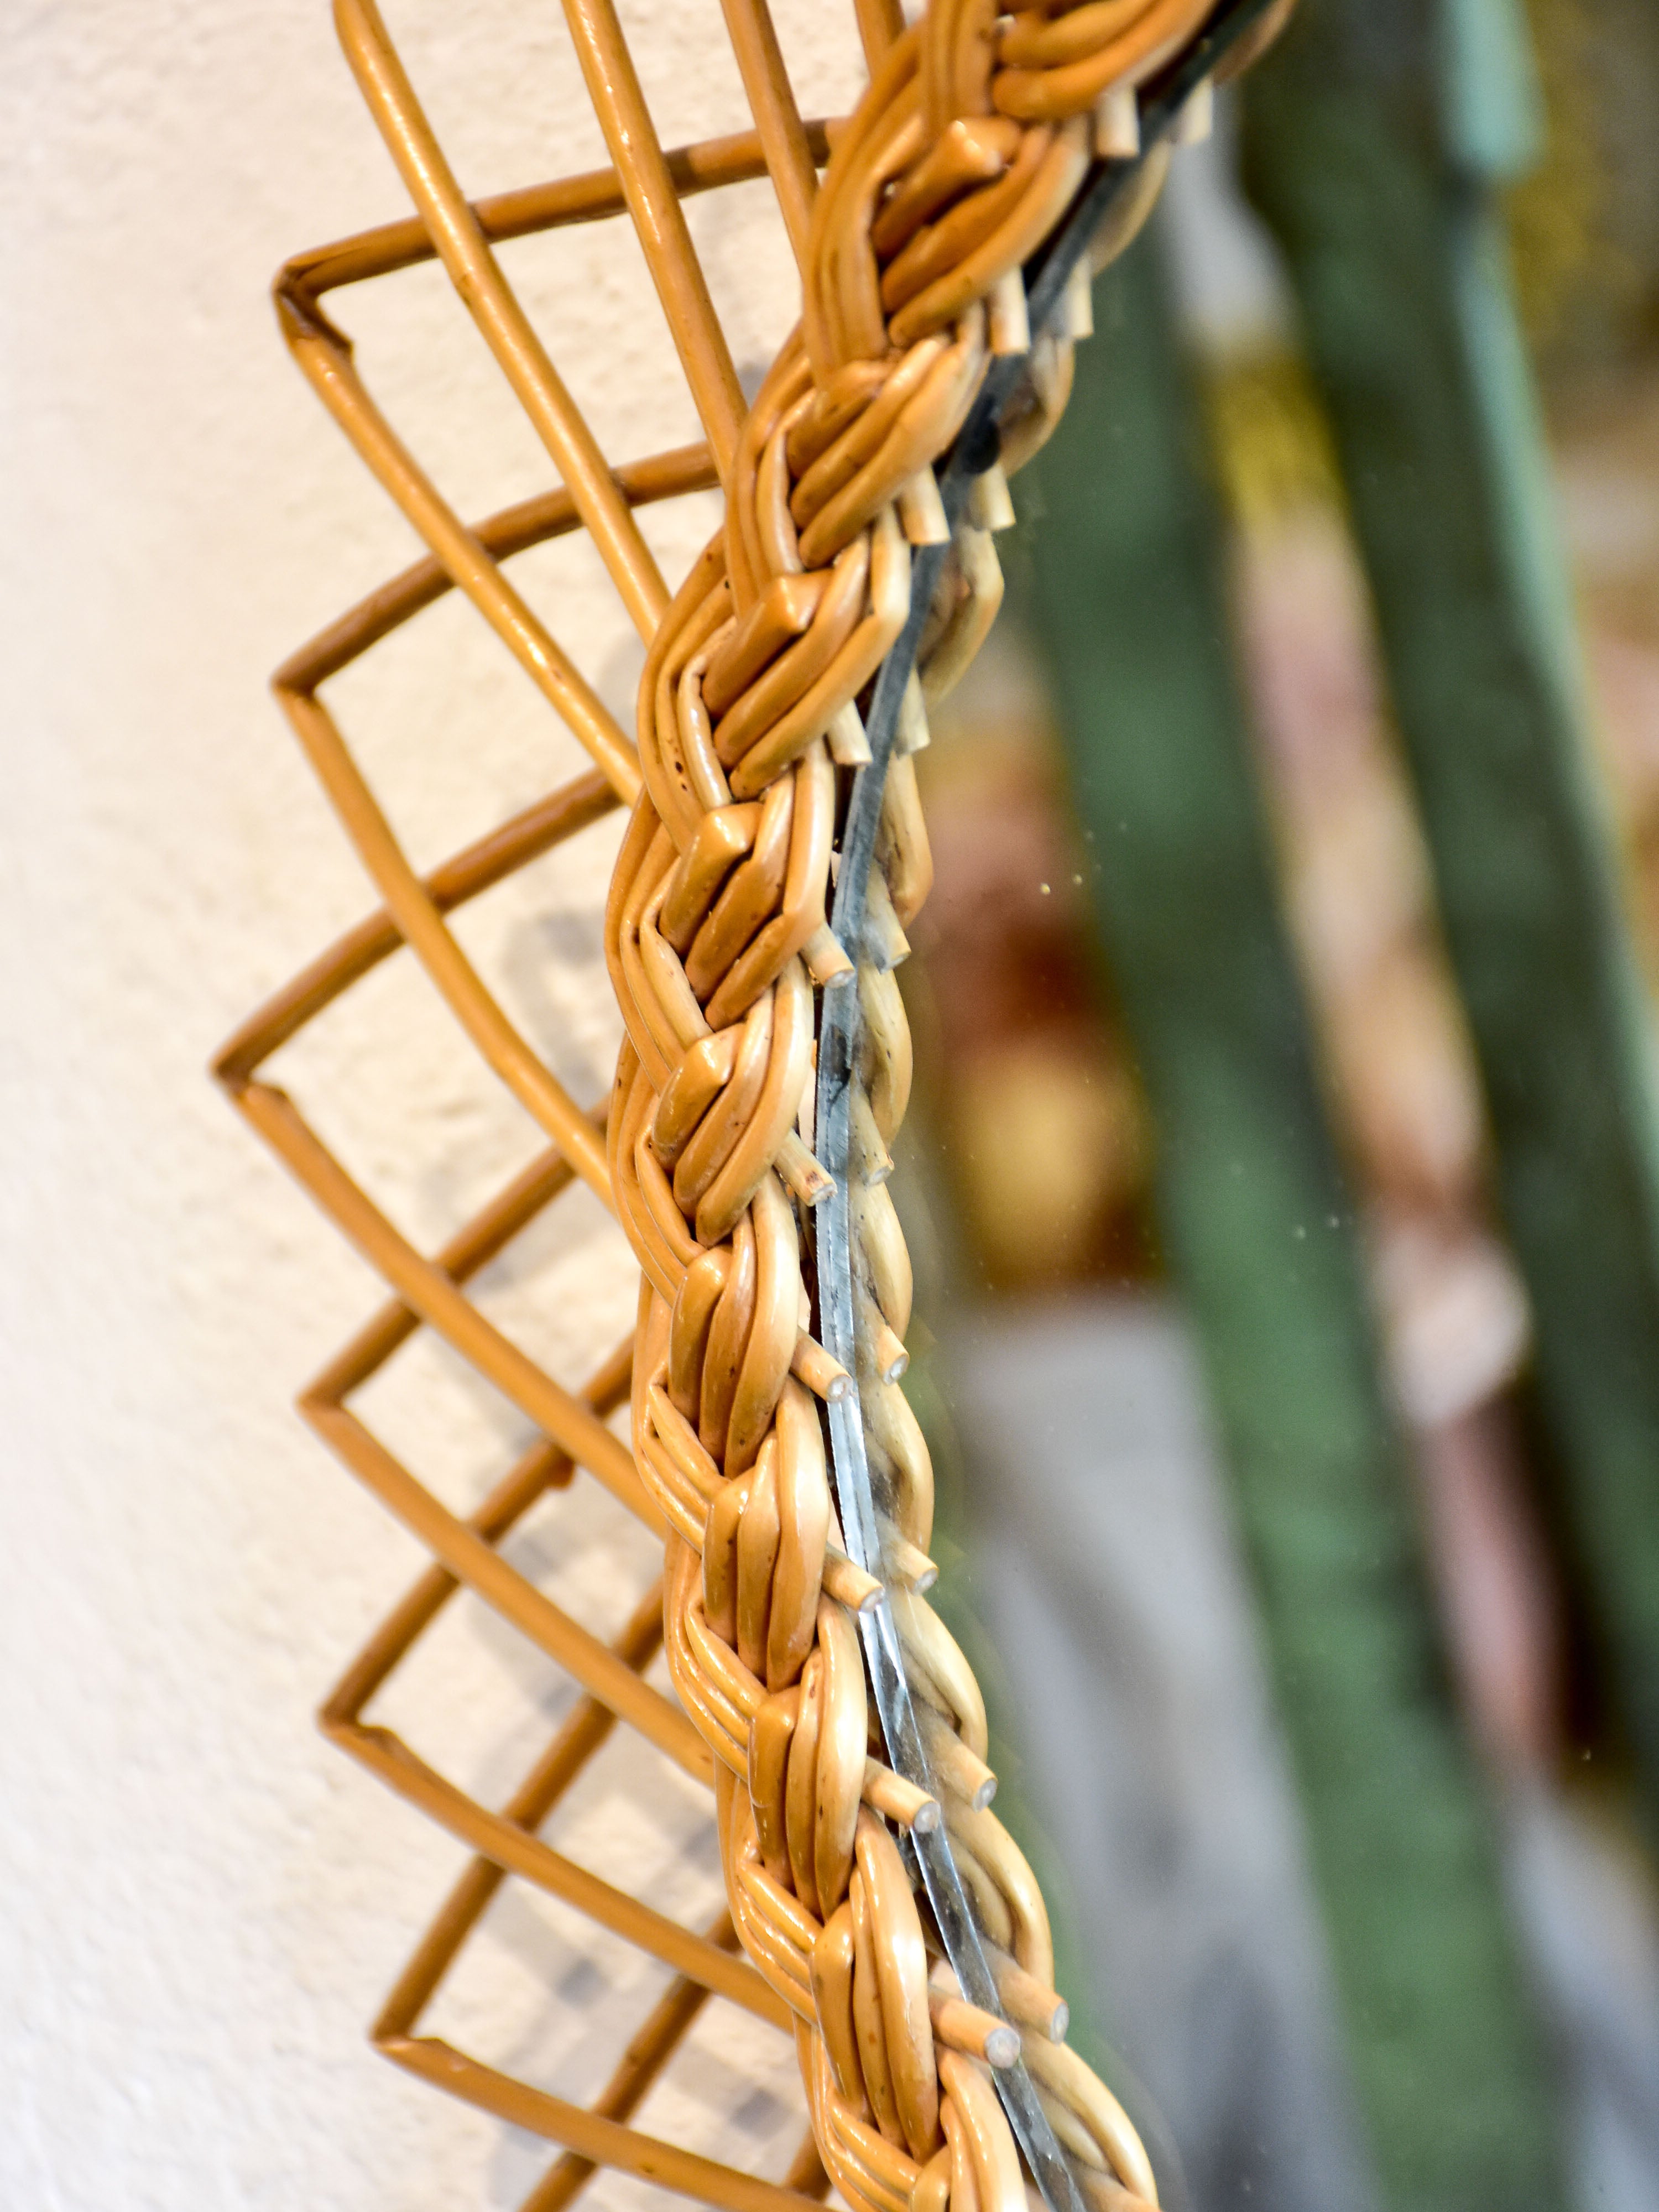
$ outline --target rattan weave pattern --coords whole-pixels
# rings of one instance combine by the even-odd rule
[[[323,1709],[330,1735],[476,1854],[375,2024],[389,2056],[564,2150],[526,2203],[547,2212],[610,2166],[736,2212],[778,2212],[834,2183],[854,2212],[1016,2212],[1027,2186],[993,2072],[1014,2068],[1066,2189],[1104,2209],[1157,2201],[1150,2165],[1117,2101],[1066,2046],[1042,1894],[994,1813],[983,1706],[968,1666],[929,1606],[932,1471],[901,1389],[910,1270],[885,1182],[909,1085],[909,1041],[893,974],[932,873],[910,756],[994,617],[1001,587],[991,534],[1011,517],[1006,476],[1053,428],[1088,320],[1087,264],[1034,336],[1023,275],[1108,162],[1139,155],[1138,88],[1194,47],[1212,0],[1057,0],[1007,19],[988,0],[937,0],[908,28],[890,0],[856,0],[871,88],[842,124],[802,122],[763,0],[722,0],[755,131],[663,152],[611,0],[566,0],[567,21],[615,168],[469,204],[451,173],[372,0],[337,0],[344,51],[414,202],[416,216],[289,262],[276,286],[284,336],[323,402],[431,550],[279,671],[276,693],[384,902],[245,1025],[215,1064],[241,1109],[386,1281],[392,1298],[302,1397],[306,1417],[433,1556]],[[415,1249],[259,1069],[281,1044],[405,945],[549,1147],[437,1255]],[[467,594],[596,766],[423,878],[416,873],[320,693],[330,679],[451,588]],[[497,1888],[508,1876],[535,1883],[661,1961],[675,1975],[591,2110],[532,2087],[416,2030],[420,2015]],[[320,302],[328,292],[438,257],[553,459],[562,489],[467,528],[389,427]],[[708,442],[611,468],[491,251],[502,239],[626,214],[642,245]],[[605,919],[605,950],[628,1039],[605,1108],[573,1100],[485,985],[447,917],[621,803],[630,809]],[[460,1586],[499,1611],[580,1685],[584,1696],[507,1805],[488,1808],[362,1716],[370,1698]],[[730,1914],[696,1933],[556,1850],[537,1832],[619,1721],[714,1792]],[[636,1333],[580,1389],[534,1363],[467,1295],[467,1281],[579,1178],[618,1214],[643,1271]],[[763,2181],[629,2125],[710,1992],[793,2035],[813,2128],[782,2185]],[[349,1402],[420,1328],[435,1332],[526,1415],[541,1436],[470,1518],[455,1516],[375,1436]],[[502,1558],[501,1543],[533,1503],[580,1468],[664,1539],[665,1574],[613,1644],[601,1643]],[[681,210],[684,196],[769,174],[802,278],[802,319],[747,407]],[[513,555],[576,528],[587,532],[647,647],[635,748],[504,571]],[[814,1210],[835,1186],[812,1152],[813,1070],[828,994],[852,1047],[843,1192],[854,1322],[848,1366],[817,1341]],[[843,817],[871,752],[860,708],[913,611],[913,552],[932,547],[917,667],[880,746],[879,819],[855,942],[825,921]],[[887,1763],[860,1644],[860,1616],[890,1605],[928,1786]],[[954,525],[934,473],[996,363],[1020,360],[1025,375]],[[725,521],[671,599],[635,510],[718,485]],[[822,1404],[856,1425],[879,1506],[872,1575],[842,1548]],[[919,1900],[918,1838],[966,1886],[998,2007],[968,2002],[945,1929]],[[1161,147],[1114,198],[1095,257],[1121,246],[1156,196]],[[1224,65],[1241,66],[1286,10],[1257,6]],[[643,1679],[664,1644],[678,1707]],[[605,1418],[629,1403],[631,1453]]]

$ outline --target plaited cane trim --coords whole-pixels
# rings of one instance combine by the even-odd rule
[[[909,613],[911,548],[949,534],[931,471],[963,423],[994,353],[1030,352],[1027,397],[1009,420],[1004,457],[1018,465],[1050,433],[1070,390],[1073,327],[1029,336],[1020,269],[1074,205],[1101,131],[1123,129],[1124,97],[1203,30],[1208,0],[1056,0],[1000,21],[993,0],[937,0],[879,56],[869,91],[839,137],[806,222],[802,318],[768,374],[735,441],[724,523],[675,596],[652,641],[639,693],[640,791],[607,908],[607,959],[627,1026],[609,1133],[613,1192],[646,1278],[632,1407],[639,1473],[668,1524],[665,1645],[676,1690],[716,1759],[720,1836],[732,1917],[750,1960],[797,2020],[802,2072],[824,2166],[856,2212],[1018,2212],[1025,2188],[1012,2131],[959,2017],[893,1831],[873,1807],[895,1781],[870,1757],[871,1712],[854,1618],[828,1582],[840,1551],[814,1388],[845,1387],[812,1337],[802,1248],[805,1202],[825,1181],[806,1144],[816,1000],[855,952],[861,1015],[851,1198],[860,1413],[896,1556],[923,1559],[931,1538],[933,1484],[925,1442],[896,1383],[911,1300],[910,1268],[884,1182],[909,1088],[909,1038],[890,972],[933,873],[909,760],[896,760],[884,803],[865,948],[838,948],[825,927],[839,770],[865,757],[857,706]],[[1056,2019],[1048,1921],[1031,1870],[991,1811],[983,1702],[963,1656],[919,1593],[895,1587],[894,1613],[953,1852],[986,1936],[1021,1991],[1024,2056],[1038,2098],[1091,2204],[1157,2202],[1146,2155],[1116,2101],[1076,2055],[1030,2023]],[[1006,495],[996,475],[954,540],[901,726],[901,753],[926,740],[925,708],[959,678],[994,617],[1002,586],[989,531]],[[1163,167],[1155,160],[1098,247],[1119,252],[1150,207]]]

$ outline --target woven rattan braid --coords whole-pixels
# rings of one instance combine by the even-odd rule
[[[463,198],[371,0],[337,0],[345,52],[416,207],[416,217],[289,263],[276,288],[285,336],[325,404],[432,550],[282,670],[276,691],[385,902],[233,1038],[216,1065],[242,1109],[386,1279],[393,1297],[302,1398],[307,1418],[434,1556],[323,1711],[329,1733],[477,1854],[385,2008],[375,2037],[403,2064],[564,2148],[526,2207],[560,2206],[608,2165],[738,2212],[776,2212],[832,2183],[856,2212],[1017,2212],[1032,2178],[1055,2212],[1157,2203],[1149,2160],[1115,2097],[1068,2048],[1041,1891],[993,1812],[984,1705],[968,1665],[931,1607],[932,1472],[902,1389],[911,1272],[886,1182],[910,1084],[910,1042],[894,975],[932,876],[914,765],[933,706],[972,659],[1001,596],[993,534],[1012,518],[1007,477],[1054,428],[1089,320],[1089,273],[1130,238],[1156,198],[1168,149],[1279,26],[1285,0],[1057,0],[1007,18],[988,0],[936,0],[908,27],[889,0],[857,0],[870,87],[849,118],[802,121],[763,0],[722,0],[755,131],[668,153],[660,149],[611,0],[566,0],[569,28],[615,168],[472,204]],[[258,1066],[402,945],[420,960],[474,1045],[544,1133],[550,1149],[434,1258],[414,1249]],[[422,878],[413,871],[319,692],[348,665],[451,588],[470,597],[595,763],[585,775]],[[675,1976],[591,2111],[516,2081],[416,2030],[417,2018],[501,1882],[534,1882],[672,1967]],[[437,256],[556,463],[562,489],[468,529],[448,507],[369,398],[324,294]],[[587,428],[491,250],[502,239],[627,212],[642,243],[708,443],[613,470]],[[485,986],[445,917],[621,804],[629,810],[604,919],[604,950],[627,1036],[604,1111],[571,1099]],[[486,1808],[362,1715],[369,1699],[460,1585],[493,1606],[579,1682],[585,1696],[506,1807]],[[714,1790],[729,1913],[700,1935],[561,1856],[537,1832],[619,1720]],[[635,1334],[575,1389],[528,1358],[467,1297],[466,1282],[578,1178],[616,1212],[642,1271]],[[628,2125],[711,1992],[793,2036],[812,2134],[778,2186]],[[447,1511],[347,1402],[421,1327],[441,1335],[535,1423],[542,1436],[468,1520]],[[664,1574],[613,1645],[599,1642],[507,1564],[498,1547],[533,1503],[580,1468],[663,1537]],[[769,173],[801,276],[800,319],[746,407],[680,205],[684,196]],[[577,527],[586,530],[647,647],[633,745],[503,572],[514,554]],[[635,517],[637,507],[719,485],[725,519],[671,598]],[[643,1679],[662,1647],[679,1707]],[[605,1421],[626,1401],[632,1451]]]

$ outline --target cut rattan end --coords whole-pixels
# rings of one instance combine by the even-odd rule
[[[939,1829],[942,1818],[939,1803],[931,1795],[872,1757],[867,1758],[862,1794],[863,1801],[885,1817],[913,1833],[927,1834]]]
[[[883,1527],[883,1565],[892,1577],[902,1581],[915,1594],[923,1595],[939,1581],[939,1566],[926,1553],[888,1523]]]
[[[991,467],[972,478],[969,489],[969,513],[976,527],[994,533],[1012,527],[1017,519],[1006,477],[1000,464],[994,463]]]
[[[1021,1966],[1010,1955],[993,1947],[987,1950],[1000,2003],[1010,2019],[1019,2027],[1051,2042],[1063,2042],[1069,2030],[1069,2006],[1062,1997]]]
[[[923,693],[917,673],[914,670],[908,678],[902,697],[896,744],[897,751],[902,756],[911,756],[925,749],[932,742]]]
[[[813,1208],[834,1194],[836,1182],[795,1131],[786,1133],[774,1164],[785,1183],[806,1206]]]
[[[1021,2054],[1018,2031],[996,2015],[935,1988],[929,1990],[929,2013],[935,2037],[941,2044],[980,2059],[998,2069],[1012,2066]]]
[[[1211,137],[1213,130],[1214,99],[1212,81],[1206,77],[1195,88],[1182,108],[1173,135],[1175,143],[1180,145],[1188,145],[1202,143]]]
[[[1138,96],[1133,85],[1120,83],[1110,86],[1102,94],[1094,111],[1094,150],[1102,160],[1132,160],[1139,156],[1141,148]]]
[[[885,1322],[878,1321],[874,1348],[877,1371],[884,1384],[896,1384],[908,1369],[909,1354],[902,1341]]]
[[[827,921],[813,932],[802,948],[802,957],[812,982],[825,988],[854,978],[855,968]]]
[[[906,540],[915,547],[948,544],[951,537],[951,528],[934,471],[931,465],[919,471],[901,488],[897,498],[898,514]]]
[[[804,1328],[798,1333],[790,1372],[825,1403],[836,1403],[845,1398],[852,1389],[852,1379],[845,1369]]]
[[[911,946],[895,911],[884,879],[879,872],[872,871],[869,882],[862,945],[863,957],[881,973],[890,972],[909,957]]]
[[[824,1593],[857,1614],[873,1611],[884,1595],[884,1585],[833,1545],[827,1547],[822,1584]]]
[[[1083,255],[1077,260],[1068,276],[1063,295],[1061,313],[1064,335],[1074,343],[1087,339],[1094,334],[1091,273],[1087,255]]]
[[[1017,266],[1006,271],[992,286],[988,300],[990,350],[994,356],[1006,357],[1020,356],[1030,350],[1031,337],[1028,303],[1022,270]]]
[[[839,709],[828,726],[827,740],[831,758],[841,767],[856,767],[867,764],[872,757],[863,723],[854,702],[848,701]]]

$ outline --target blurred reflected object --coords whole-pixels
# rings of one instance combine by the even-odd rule
[[[1617,379],[1567,390],[1558,404],[1557,459],[1564,523],[1574,568],[1602,756],[1617,793],[1640,948],[1650,986],[1659,994],[1659,346]]]
[[[1144,1107],[1119,1024],[1104,1001],[1084,884],[1087,849],[1066,811],[1049,713],[1039,675],[1010,623],[995,629],[965,684],[933,714],[936,741],[917,759],[934,859],[934,890],[913,932],[923,960],[901,971],[914,1017],[928,1039],[921,1062],[976,1278],[994,1291],[1021,1291],[1100,1278],[1137,1279],[1149,1268],[1144,1206],[1149,1150]]]
[[[1339,1118],[1371,1220],[1376,1282],[1387,1322],[1393,1373],[1408,1419],[1428,1426],[1476,1407],[1515,1376],[1528,1346],[1525,1297],[1512,1263],[1488,1228],[1490,1161],[1477,1069],[1434,918],[1429,867],[1405,772],[1382,703],[1375,637],[1322,427],[1293,362],[1226,364],[1213,380],[1216,446],[1235,523],[1234,575],[1239,636],[1270,808],[1277,828],[1288,916],[1310,994]]]
[[[1498,1241],[1468,1222],[1442,1224],[1423,1214],[1403,1217],[1384,1227],[1377,1238],[1373,1272],[1382,1310],[1392,1374],[1407,1419],[1419,1430],[1431,1431],[1481,1409],[1516,1376],[1528,1346],[1528,1323],[1525,1302],[1513,1265]]]
[[[1542,159],[1510,186],[1504,197],[1521,310],[1547,386],[1589,378],[1605,384],[1649,368],[1659,331],[1659,15],[1647,0],[1528,0],[1526,13],[1533,40],[1544,106]]]
[[[1093,1294],[963,1316],[951,1339],[957,1426],[973,1440],[971,1500],[976,1551],[988,1563],[977,1592],[989,1643],[1006,1657],[1009,1708],[1022,1714],[1027,1787],[1041,1802],[1050,1839],[1092,1905],[1103,1880],[1106,1902],[1079,1918],[1077,1948],[1110,2040],[1162,2113],[1182,2162],[1177,2212],[1257,2205],[1275,2212],[1374,2212],[1376,2200],[1358,2135],[1324,1944],[1310,1893],[1298,1810],[1204,1405],[1201,1376],[1190,1330],[1164,1298]],[[1010,1479],[1036,1453],[1043,1473],[1037,1485]],[[1081,1735],[1073,1723],[1079,1705],[1095,1717]]]
[[[1548,1992],[1558,2061],[1571,2120],[1577,2202],[1593,2212],[1648,2212],[1659,2198],[1659,1918],[1656,1917],[1652,1869],[1632,1841],[1628,1824],[1593,1797],[1532,1788],[1510,1800],[1507,1873],[1518,1911],[1527,1928],[1535,1970]]]
[[[1510,1407],[1492,1398],[1428,1428],[1419,1440],[1427,1535],[1464,1711],[1492,1769],[1515,1786],[1533,1792],[1560,1767],[1563,1752],[1564,1631],[1557,1595],[1557,1577],[1534,1514],[1528,1510],[1523,1455]]]
[[[1243,110],[1243,182],[1283,255],[1375,622],[1391,709],[1432,875],[1434,900],[1490,1119],[1492,1208],[1527,1289],[1537,1401],[1565,1540],[1554,1553],[1576,1587],[1585,1653],[1634,1759],[1642,1814],[1659,1838],[1659,1115],[1651,1036],[1621,903],[1607,791],[1596,782],[1589,708],[1540,410],[1510,274],[1517,258],[1541,331],[1549,294],[1573,301],[1546,354],[1554,399],[1634,367],[1644,344],[1643,302],[1659,298],[1659,231],[1621,201],[1614,172],[1635,117],[1659,118],[1659,46],[1615,0],[1544,0],[1542,72],[1534,72],[1517,0],[1316,0]],[[1551,190],[1554,244],[1525,220],[1527,193]],[[1634,264],[1621,310],[1606,274],[1619,252]],[[1516,254],[1500,210],[1518,192]]]
[[[1214,362],[1206,384],[1212,434],[1232,525],[1235,607],[1267,794],[1277,831],[1288,918],[1302,963],[1336,1116],[1366,1213],[1370,1274],[1394,1388],[1414,1437],[1430,1553],[1464,1705],[1486,1754],[1510,1775],[1547,1771],[1562,1749],[1565,1673],[1557,1581],[1540,1528],[1524,1451],[1505,1395],[1529,1353],[1530,1316],[1519,1273],[1493,1223],[1489,1143],[1474,1058],[1436,921],[1429,864],[1405,771],[1382,699],[1376,642],[1326,428],[1304,368],[1278,349]]]
[[[1163,1297],[1093,1293],[957,1314],[948,1333],[951,1415],[964,1439],[980,1631],[1006,1659],[991,1679],[1022,1723],[1024,1764],[1009,1761],[993,1723],[993,1756],[1005,1770],[1004,1817],[1042,1825],[1021,1841],[1070,1868],[1079,1896],[1054,1895],[1074,1943],[1067,1991],[1088,2017],[1090,1996],[1120,2067],[1142,2090],[1136,2123],[1171,2137],[1181,2166],[1165,2200],[1171,2212],[1271,2205],[1275,2212],[1375,2212],[1379,2203],[1340,2060],[1341,2038],[1324,1942],[1311,1899],[1296,1792],[1269,1690],[1190,1329]],[[1595,2212],[1652,2212],[1659,2172],[1659,1936],[1651,1874],[1622,1820],[1593,1794],[1565,1794],[1520,1780],[1507,1794],[1503,1869],[1551,2027],[1552,2079],[1565,2107],[1575,2203]],[[1538,1643],[1528,1632],[1518,1646],[1502,1571],[1483,1586],[1465,1582],[1469,1647],[1494,1668],[1486,1709],[1508,1705],[1511,1741],[1536,1729]],[[1435,1510],[1477,1523],[1450,1540],[1468,1557],[1500,1562],[1514,1526],[1485,1492],[1491,1455],[1475,1449],[1433,1483]],[[1079,1704],[1097,1717],[1081,1740],[1070,1723]],[[1440,1433],[1448,1446],[1470,1429],[1456,1423]]]
[[[967,1167],[972,1222],[994,1279],[1027,1282],[1091,1275],[1123,1206],[1139,1189],[1143,1149],[1141,1105],[1125,1071],[1084,1031],[1010,1039],[1000,1049],[971,1056],[958,1073],[950,1113],[955,1146]]]
[[[1486,1137],[1472,1053],[1433,923],[1426,857],[1378,692],[1374,640],[1317,409],[1293,358],[1268,353],[1229,365],[1209,392],[1217,452],[1234,528],[1238,627],[1292,930],[1359,1193],[1393,1384],[1418,1440],[1428,1531],[1450,1640],[1481,1738],[1504,1766],[1537,1767],[1558,1753],[1563,1667],[1552,1575],[1532,1514],[1513,1421],[1495,1402],[1521,1370],[1529,1341],[1526,1299],[1511,1259],[1488,1223]],[[1091,849],[1066,812],[1043,672],[1013,621],[1004,622],[969,680],[935,717],[938,742],[920,758],[933,833],[937,884],[924,920],[926,969],[907,979],[926,1009],[936,1124],[978,1279],[1000,1292],[1154,1279],[1146,1212],[1152,1135],[1120,1019],[1103,992],[1084,880]]]
[[[1361,2111],[1383,2202],[1423,2207],[1553,2205],[1552,2091],[1576,2201],[1644,2212],[1659,2198],[1659,1955],[1651,1875],[1629,1845],[1630,1769],[1659,1807],[1659,1115],[1608,817],[1616,799],[1652,975],[1659,978],[1659,15],[1637,0],[1531,0],[1538,70],[1514,0],[1311,0],[1250,93],[1243,137],[1255,219],[1228,179],[1237,118],[1224,102],[1214,145],[1177,155],[1168,204],[1183,321],[1206,356],[1200,419],[1147,246],[1102,288],[1066,431],[1014,489],[1036,536],[1005,542],[1016,619],[985,696],[963,691],[927,763],[942,851],[929,1022],[936,1121],[972,1254],[965,1278],[1006,1292],[1157,1278],[1163,1251],[1194,1324],[1296,1776]],[[1248,1860],[1278,1753],[1250,1734],[1248,1662],[1222,1661],[1188,1577],[1219,1548],[1215,1502],[1134,1441],[1160,1362],[1136,1306],[1095,1296],[951,1323],[1000,1606],[1050,1656],[1044,1683],[1101,1698],[1114,1733],[1098,1764],[1056,1758],[1031,1781],[1072,1860],[1111,1884],[1088,1934],[1103,1990],[1138,1985],[1133,1946],[1160,1915],[1193,1915],[1194,1977],[1141,2002],[1139,2065],[1182,2142],[1195,2205],[1299,2202],[1314,2168],[1279,2132],[1261,2058],[1293,2077],[1271,1970],[1282,1929],[1263,1893],[1227,1926],[1230,1868],[1206,1857],[1215,1784]],[[1595,708],[1589,708],[1520,316],[1541,362]],[[1090,907],[1111,975],[1090,1012]],[[1050,1541],[1050,1493],[1071,1501],[1074,1543]],[[1056,798],[1055,751],[1067,759],[1084,832]],[[987,1158],[988,1098],[1017,1159]],[[1336,2172],[1310,2185],[1328,2206],[1355,2201]],[[1109,1218],[1137,1231],[1104,1265]]]
[[[1079,818],[1095,840],[1088,879],[1105,955],[1150,1101],[1160,1240],[1194,1323],[1303,1809],[1355,2088],[1384,2202],[1422,2212],[1466,2212],[1474,2204],[1551,2212],[1562,2202],[1546,2069],[1502,1900],[1492,1812],[1449,1697],[1402,1437],[1367,1300],[1362,1215],[1334,1141],[1283,902],[1229,617],[1224,532],[1203,454],[1205,424],[1157,239],[1127,254],[1098,290],[1096,344],[1080,353],[1067,422],[1016,489],[1036,526],[1009,560],[1009,600],[1040,642]],[[1240,2065],[1249,2059],[1248,2025],[1236,2020],[1224,2040]]]
[[[1544,383],[1563,524],[1572,565],[1599,738],[1620,807],[1645,968],[1659,987],[1659,13],[1648,0],[1528,0],[1548,118],[1545,159],[1506,194],[1517,292]]]

